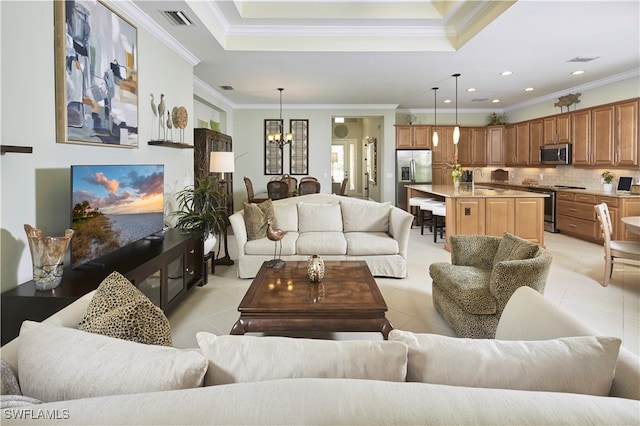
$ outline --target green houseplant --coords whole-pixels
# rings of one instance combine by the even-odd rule
[[[176,194],[177,205],[179,210],[170,213],[177,218],[175,224],[176,228],[192,231],[195,230],[202,230],[205,239],[214,240],[208,251],[205,247],[205,254],[209,252],[215,242],[215,238],[228,226],[227,205],[226,194],[220,190],[220,186],[215,178],[205,179],[196,178],[195,184],[187,187]]]
[[[612,182],[614,178],[614,176],[610,171],[606,170],[601,175],[602,178],[604,183],[603,186],[605,192],[611,192],[612,190]]]

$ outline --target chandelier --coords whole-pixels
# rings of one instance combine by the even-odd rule
[[[275,133],[270,133],[267,137],[269,142],[277,144],[280,149],[286,144],[292,143],[293,137],[293,133],[284,133],[282,117],[282,93],[285,88],[279,88],[277,89],[280,93],[280,110],[279,131]]]

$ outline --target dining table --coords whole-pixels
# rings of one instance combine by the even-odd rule
[[[629,231],[636,234],[640,234],[640,216],[628,216],[626,217],[622,217],[621,220]]]

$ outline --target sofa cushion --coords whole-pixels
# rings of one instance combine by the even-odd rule
[[[197,352],[154,345],[146,345],[73,329],[28,321],[24,321],[20,331],[18,352],[19,378],[23,394],[46,402],[99,396],[191,388],[201,386],[208,364],[207,359]]]
[[[601,396],[608,396],[611,387],[620,344],[620,338],[587,336],[535,341],[503,341],[499,340],[458,338],[429,334],[418,334],[392,329],[388,340],[404,342],[409,346],[407,381],[474,387],[577,393]]]
[[[345,235],[341,232],[307,232],[299,234],[296,244],[296,250],[298,255],[311,255],[315,254],[328,255],[345,255],[347,252],[347,245]]]
[[[453,300],[465,311],[472,314],[481,315],[494,315],[497,311],[497,302],[491,293],[489,285],[490,283],[491,271],[471,266],[454,265],[444,262],[438,262],[430,264],[429,271],[432,278],[433,285],[436,285]]]
[[[389,202],[382,203],[372,202],[360,202],[340,201],[344,232],[388,232],[389,228],[389,213],[392,206]]]
[[[398,254],[399,246],[397,241],[384,232],[349,232],[344,234],[347,244],[347,254],[351,256],[368,255],[391,255]]]
[[[112,337],[142,343],[168,346],[172,346],[172,340],[170,324],[163,311],[150,300],[126,278],[117,272],[113,272],[104,279],[97,289],[82,320],[78,325],[78,329],[89,332],[101,334]]]
[[[298,229],[300,233],[309,232],[343,232],[342,218],[340,204],[336,203],[322,204],[315,204],[300,202],[297,204],[298,210]]]
[[[406,380],[407,345],[399,342],[379,341],[338,341],[276,337],[236,336],[228,335],[219,336],[200,331],[196,336],[202,354],[209,359],[209,366],[205,379],[205,386],[291,378],[344,378],[377,380],[401,382]]]
[[[534,243],[516,236],[505,231],[501,240],[493,260],[494,267],[499,262],[507,260],[520,260],[533,258],[539,252],[539,246]]]
[[[245,254],[250,255],[254,255],[273,256],[276,249],[276,242],[270,240],[265,237],[257,240],[248,241],[245,245]],[[277,249],[280,253],[280,243],[282,247],[281,255],[284,256],[296,255],[296,241],[298,236],[298,232],[287,232],[284,237],[277,244]]]
[[[244,217],[247,234],[247,238],[249,241],[266,237],[267,221],[270,218],[274,219],[272,223],[272,227],[277,227],[277,223],[274,212],[273,205],[271,200],[267,200],[259,204],[251,203],[244,203]]]
[[[13,370],[9,364],[5,360],[1,360],[1,364],[0,368],[1,374],[1,395],[22,395],[22,393],[18,382]]]
[[[273,203],[273,208],[276,222],[279,228],[286,232],[298,232],[298,209],[296,204],[284,203],[279,203],[275,202],[277,203]]]

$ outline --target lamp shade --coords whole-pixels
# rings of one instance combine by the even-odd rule
[[[234,156],[233,152],[228,152],[214,151],[210,153],[210,164],[209,171],[213,173],[234,173]]]

